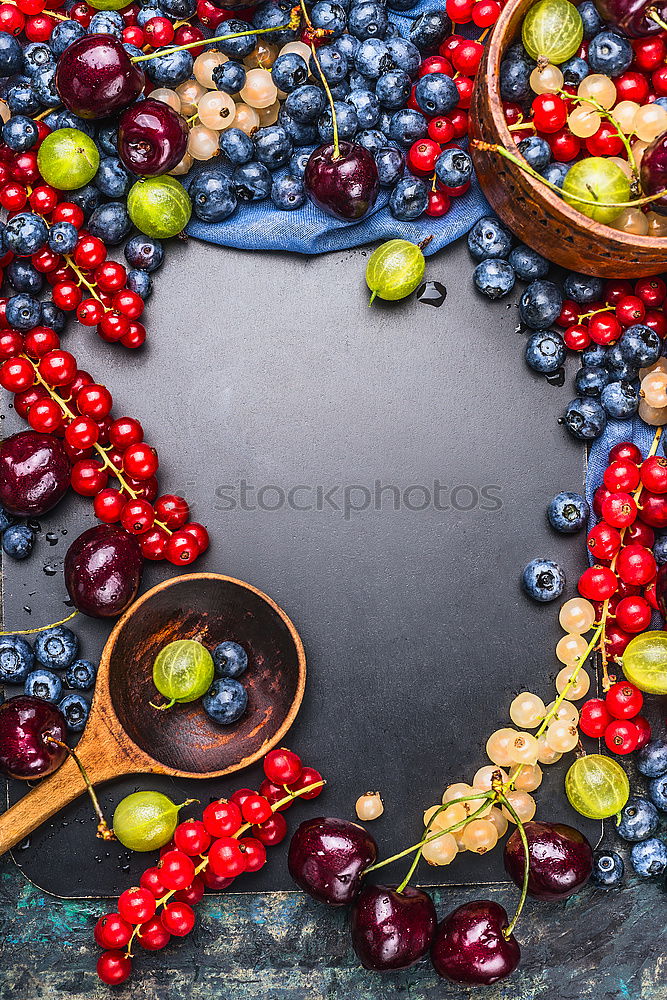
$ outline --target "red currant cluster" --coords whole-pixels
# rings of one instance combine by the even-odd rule
[[[469,112],[475,78],[484,50],[484,45],[479,41],[464,38],[457,34],[451,34],[439,47],[439,54],[425,57],[420,66],[418,80],[430,73],[443,74],[452,78],[459,94],[457,107],[446,115],[437,115],[429,119],[428,136],[415,142],[407,152],[407,165],[412,174],[421,178],[433,178],[433,184],[425,214],[431,217],[440,217],[445,215],[451,207],[451,199],[465,194],[470,189],[470,180],[457,187],[446,187],[434,175],[436,161],[445,148],[458,148],[456,141],[468,135]],[[428,117],[416,100],[414,83],[406,106]],[[476,5],[500,7],[494,0],[477,0]]]
[[[603,627],[600,646],[604,673],[604,687],[608,687],[607,662],[618,660],[633,636],[649,628],[653,610],[657,609],[655,581],[658,566],[651,548],[655,539],[654,528],[667,528],[667,459],[651,454],[644,461],[639,447],[629,442],[621,442],[610,449],[608,466],[604,473],[603,482],[594,493],[593,508],[599,520],[588,534],[587,545],[596,562],[582,573],[578,585],[580,594],[595,604],[598,619]]]
[[[505,3],[494,0],[446,0],[446,11],[453,24],[462,25],[471,23],[480,28],[489,28],[495,24]]]
[[[604,699],[596,698],[587,700],[582,707],[578,726],[584,734],[592,738],[603,738],[609,751],[618,755],[626,755],[646,745],[651,740],[651,725],[640,713],[643,705],[643,695],[639,689],[627,681],[612,684]]]
[[[0,4],[0,30],[16,36],[23,31],[30,42],[43,42],[49,39],[57,20],[69,19],[62,13],[56,13],[63,8],[63,2],[44,2],[44,0],[14,0]]]
[[[665,301],[667,297],[667,284],[659,277],[639,278],[634,284],[628,280],[611,280],[606,283],[603,301],[591,303],[583,314],[580,306],[572,300],[564,300],[557,324],[564,330],[563,339],[568,348],[581,352],[593,342],[602,346],[608,346],[616,342],[627,327],[640,323],[646,325],[663,339],[667,334],[667,315],[665,311]]]
[[[94,933],[96,942],[104,950],[97,963],[97,974],[105,984],[118,985],[131,975],[132,946],[136,940],[148,952],[165,948],[172,936],[185,937],[191,932],[195,923],[194,906],[202,900],[205,889],[220,891],[229,887],[238,875],[259,871],[266,863],[266,847],[280,844],[288,831],[282,812],[290,807],[296,798],[313,799],[321,793],[324,782],[318,771],[302,765],[300,758],[290,750],[276,748],[264,758],[265,779],[258,792],[241,788],[227,800],[215,800],[204,809],[201,820],[186,820],[176,827],[173,840],[162,849],[159,863],[142,874],[139,885],[124,891],[119,898],[117,911],[99,918]]]
[[[61,436],[72,464],[71,485],[79,495],[94,497],[95,515],[105,523],[120,522],[124,529],[137,536],[143,555],[150,560],[167,559],[175,565],[188,565],[209,546],[208,532],[200,523],[188,522],[190,508],[182,497],[171,495],[158,496],[158,457],[155,449],[145,442],[143,428],[139,421],[130,417],[112,418],[112,395],[105,386],[95,383],[90,374],[78,369],[74,355],[60,348],[58,335],[47,327],[36,327],[24,336],[15,330],[0,331],[0,385],[14,394],[14,407],[35,431]],[[108,486],[110,476],[117,480],[118,488]]]

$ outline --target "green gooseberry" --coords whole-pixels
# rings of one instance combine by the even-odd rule
[[[407,297],[416,289],[422,280],[425,268],[425,259],[420,246],[403,239],[393,239],[383,244],[374,251],[368,261],[366,272],[366,282],[372,293],[370,303],[371,305],[377,295],[384,300],[394,301]]]
[[[145,852],[160,849],[172,839],[178,820],[179,811],[186,803],[177,805],[164,794],[154,791],[140,791],[128,795],[121,800],[114,812],[112,824],[115,836],[123,846],[132,851]]]
[[[567,0],[539,0],[526,14],[522,27],[522,41],[531,58],[537,60],[545,60],[553,64],[560,64],[571,58],[579,50],[583,36],[583,22],[575,5]]]
[[[176,640],[162,648],[155,659],[153,666],[153,680],[157,690],[169,700],[167,704],[153,707],[167,709],[177,703],[186,703],[191,702],[204,695],[214,680],[214,663],[211,655],[204,645],[194,640]]]
[[[104,10],[118,10],[128,6],[127,0],[90,0],[89,6],[101,11]]]
[[[97,172],[100,161],[99,151],[93,139],[81,130],[73,128],[61,128],[52,132],[43,139],[37,154],[37,164],[44,182],[59,190],[72,190],[80,188],[90,182]]]
[[[630,180],[618,165],[603,157],[590,157],[574,163],[565,176],[562,186],[562,192],[565,201],[584,215],[603,224],[609,224],[619,215],[627,201],[631,198]],[[584,199],[589,202],[599,202],[603,205],[587,204],[577,199]]]
[[[180,182],[168,175],[139,179],[132,187],[128,195],[127,206],[130,217],[135,226],[144,234],[153,238],[166,239],[175,236],[182,231],[189,221],[192,209],[190,197]]]

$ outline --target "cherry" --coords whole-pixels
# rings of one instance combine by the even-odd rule
[[[64,717],[56,706],[35,697],[19,695],[8,700],[0,706],[0,771],[3,775],[20,779],[33,779],[50,774],[61,765],[67,752],[51,739],[65,742],[66,730]]]
[[[82,533],[70,546],[65,557],[65,581],[68,592],[77,610],[94,617],[111,617],[122,613],[135,599],[140,585],[143,562],[140,549],[135,538],[115,525],[99,524]]]
[[[111,35],[93,34],[81,37],[67,47],[58,60],[55,82],[60,98],[67,109],[82,118],[93,119],[107,116],[122,110],[132,104],[142,92],[145,82],[145,75],[131,60],[121,41]]]
[[[598,738],[602,737],[607,726],[612,720],[611,715],[604,700],[602,699],[590,699],[583,704],[580,715],[579,726],[582,732],[587,736],[593,738]]]
[[[97,975],[102,982],[108,985],[119,985],[128,979],[131,973],[131,959],[121,951],[117,950],[110,950],[102,953],[98,959],[97,964]]]
[[[160,950],[166,946],[171,939],[171,935],[164,926],[160,918],[155,917],[141,925],[137,933],[137,937],[141,946],[146,950],[151,951],[155,951]]]
[[[125,890],[120,896],[118,902],[118,912],[122,918],[132,924],[140,924],[149,919],[155,914],[156,906],[155,898],[149,890],[139,885]]]
[[[202,817],[203,823],[207,832],[214,837],[230,837],[237,832],[242,823],[241,809],[235,801],[216,800],[205,807]]]
[[[420,960],[429,950],[436,930],[437,918],[434,904],[430,896],[423,890],[407,886],[400,893],[396,888],[383,885],[368,885],[363,887],[353,905],[350,916],[350,927],[353,947],[364,968],[376,971],[390,971],[408,968]]]
[[[636,726],[632,722],[624,720],[614,720],[605,728],[604,737],[605,744],[610,751],[619,755],[625,755],[631,753],[637,748],[639,741],[639,732]]]
[[[187,936],[194,927],[195,919],[195,914],[191,907],[186,903],[177,901],[168,903],[162,911],[160,918],[162,924],[166,931],[175,936]]]
[[[178,825],[174,833],[174,841],[178,849],[186,855],[193,857],[204,853],[210,845],[212,838],[210,833],[202,821],[194,820],[188,820]]]
[[[288,749],[278,748],[270,751],[265,757],[263,763],[264,771],[268,779],[278,785],[290,785],[297,781],[303,771],[303,766],[298,755]]]
[[[114,912],[100,918],[95,925],[94,936],[96,943],[101,947],[107,949],[117,949],[125,947],[129,941],[133,930],[131,923],[126,920],[118,913]]]
[[[149,98],[126,109],[121,116],[118,128],[118,154],[128,170],[141,175],[152,176],[169,172],[182,160],[187,146],[189,130],[186,120],[165,103]],[[163,18],[153,18],[152,21],[165,21],[173,33],[172,23]],[[143,29],[148,33],[151,20]]]
[[[437,973],[444,978],[461,983],[477,985],[490,985],[510,975],[518,966],[521,954],[519,946],[513,934],[506,938],[503,932],[510,925],[506,910],[496,902],[488,900],[477,900],[463,905],[451,912],[438,926],[431,950],[431,959]]]
[[[290,874],[299,887],[319,901],[338,906],[349,904],[359,893],[364,872],[377,858],[377,845],[369,833],[357,825],[341,819],[319,817],[302,822],[291,839],[288,857],[288,866]]]
[[[275,846],[281,842],[285,837],[287,833],[287,824],[285,819],[280,812],[275,812],[270,819],[258,826],[253,827],[252,830],[254,837],[266,846]]]
[[[365,148],[353,143],[342,141],[338,156],[332,143],[322,145],[315,149],[308,160],[304,176],[304,187],[311,200],[325,212],[345,221],[355,221],[361,219],[374,205],[379,192],[379,181],[377,167],[372,156]]]
[[[590,843],[580,831],[568,825],[531,821],[524,826],[529,851],[529,870],[528,893],[534,898],[552,900],[565,898],[580,889],[589,880],[593,866],[593,853]],[[515,830],[505,843],[504,858],[505,869],[517,886],[522,887],[524,874],[524,851],[519,831]]]
[[[63,444],[55,437],[30,431],[23,431],[7,438],[0,444],[0,502],[10,514],[39,517],[51,510],[64,496],[70,486],[70,466]]]

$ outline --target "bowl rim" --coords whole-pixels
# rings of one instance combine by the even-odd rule
[[[105,643],[100,659],[99,672],[100,684],[96,685],[94,698],[100,709],[104,703],[103,713],[109,727],[109,711],[113,718],[112,729],[117,730],[114,734],[122,747],[130,756],[138,759],[142,758],[158,767],[146,769],[156,772],[197,779],[208,779],[225,775],[242,770],[255,763],[280,742],[293,724],[300,709],[305,691],[306,675],[306,657],[302,640],[293,622],[283,609],[270,597],[260,589],[245,581],[216,572],[194,572],[171,577],[156,584],[135,600],[115,624]],[[231,766],[221,770],[205,772],[192,772],[166,765],[137,745],[124,728],[117,714],[111,693],[110,674],[110,660],[120,634],[127,624],[144,605],[157,594],[186,582],[196,582],[211,581],[228,583],[251,592],[267,604],[283,622],[289,631],[297,656],[297,686],[288,712],[278,730],[253,753]],[[133,750],[127,748],[128,741]]]
[[[529,8],[539,0],[510,0],[502,10],[490,36],[487,48],[485,82],[488,89],[488,108],[501,143],[509,150],[516,146],[515,138],[508,128],[503,111],[503,104],[499,89],[500,73],[500,64],[509,41],[508,36],[509,26],[518,8]],[[639,250],[664,250],[667,269],[667,237],[643,236],[625,233],[590,218],[568,204],[545,184],[541,184],[525,171],[520,171],[535,197],[545,200],[552,210],[559,212],[574,226],[590,228],[592,234],[601,239],[618,244],[624,248]],[[510,166],[517,170],[521,169],[510,162]]]

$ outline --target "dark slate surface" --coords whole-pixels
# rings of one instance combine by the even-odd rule
[[[511,305],[483,303],[472,295],[468,254],[459,246],[427,263],[429,275],[448,285],[448,300],[437,310],[416,302],[367,310],[363,286],[364,250],[313,260],[224,250],[196,244],[175,248],[159,277],[148,315],[149,345],[139,356],[100,343],[90,331],[72,330],[67,341],[83,364],[113,389],[117,411],[138,415],[161,453],[163,487],[194,497],[197,515],[211,527],[215,547],[201,565],[249,580],[269,592],[292,615],[304,638],[311,671],[307,699],[289,741],[330,778],[325,811],[350,815],[356,795],[370,787],[382,790],[388,813],[374,828],[386,855],[417,838],[421,810],[451,781],[469,777],[482,762],[485,736],[506,721],[506,706],[517,691],[531,686],[548,698],[556,666],[551,650],[558,635],[554,609],[532,607],[517,591],[519,567],[537,554],[554,554],[574,578],[582,557],[580,541],[555,539],[544,526],[544,504],[556,491],[581,485],[584,456],[555,423],[570,391],[560,391],[525,372]],[[439,983],[427,967],[382,981],[358,969],[347,943],[343,919],[292,893],[243,893],[209,900],[194,938],[158,956],[143,956],[133,983],[117,991],[121,997],[196,997],[462,997],[468,992]],[[662,995],[660,928],[645,915],[664,902],[655,886],[642,884],[612,895],[590,890],[563,906],[530,906],[519,930],[526,956],[519,976],[484,993],[491,998],[657,997]],[[106,907],[102,901],[54,900],[32,885],[4,858],[2,997],[103,996],[92,971],[91,923]],[[231,511],[215,489],[244,480],[255,486],[373,486],[376,478],[403,491],[412,486],[499,486],[500,511],[375,510],[341,511]],[[84,800],[39,832],[17,857],[36,884],[67,895],[111,893],[133,881],[122,852],[91,840]],[[20,628],[59,618],[64,595],[59,574],[49,578],[42,567],[59,567],[69,539],[92,521],[85,501],[73,501],[45,522],[36,554],[5,578],[5,622]],[[439,910],[483,892],[511,904],[513,893],[490,883],[503,877],[497,854],[488,859],[460,859],[452,869],[421,871],[421,881],[454,883],[438,893]],[[562,768],[556,768],[539,792],[539,816],[573,819],[562,793]],[[289,884],[280,848],[254,886],[285,889]],[[82,622],[86,656],[95,652],[104,630]],[[102,797],[111,805],[140,780],[109,785]],[[205,791],[211,795],[246,782],[245,776]],[[319,802],[297,807],[300,816],[321,811]],[[68,530],[49,546],[46,531]]]

